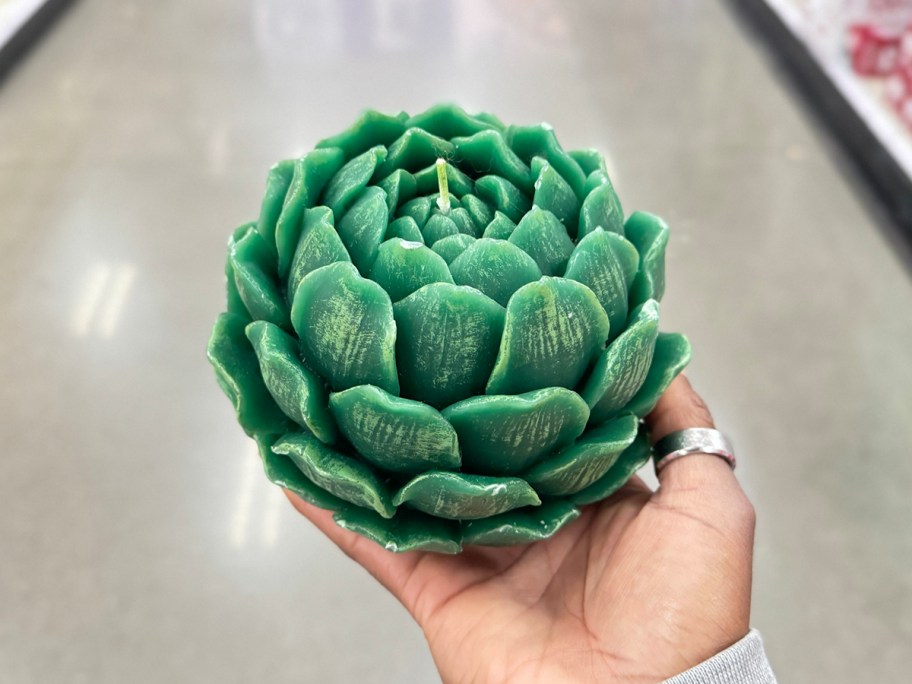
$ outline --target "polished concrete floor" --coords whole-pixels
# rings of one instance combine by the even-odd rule
[[[265,171],[274,160],[297,154],[354,119],[363,107],[418,110],[442,98],[495,112],[510,122],[550,121],[569,147],[596,146],[608,152],[625,206],[659,212],[673,225],[663,327],[687,332],[696,348],[690,374],[739,448],[741,480],[759,509],[754,616],[782,682],[906,682],[912,663],[912,280],[886,237],[886,222],[841,156],[723,2],[387,1],[156,2],[80,0],[0,87],[0,442],[0,681],[18,684],[72,682],[423,682],[437,679],[419,630],[388,595],[292,511],[264,477],[204,358],[211,321],[223,305],[222,254],[229,230],[256,215]]]

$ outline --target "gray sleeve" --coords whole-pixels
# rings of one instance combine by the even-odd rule
[[[752,629],[746,636],[725,650],[693,668],[670,679],[666,680],[665,684],[776,684],[776,680],[764,651],[762,639],[758,631]]]

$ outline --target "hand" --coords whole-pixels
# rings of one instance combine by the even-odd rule
[[[606,501],[584,508],[582,516],[546,542],[511,548],[468,547],[458,557],[419,552],[395,555],[366,539],[334,525],[330,513],[313,507],[289,492],[292,503],[352,558],[361,564],[402,602],[422,628],[444,682],[655,682],[680,673],[728,647],[749,632],[754,511],[725,461],[712,455],[691,455],[668,464],[661,473],[659,490],[653,493],[636,477]],[[647,420],[655,440],[678,429],[714,426],[709,411],[685,378],[676,378]]]

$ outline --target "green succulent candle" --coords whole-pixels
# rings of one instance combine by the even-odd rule
[[[445,104],[414,116],[366,112],[349,130],[323,141],[302,158],[280,162],[269,171],[259,219],[235,230],[227,245],[227,311],[217,318],[207,354],[245,432],[257,441],[267,477],[317,506],[334,511],[335,522],[396,551],[422,549],[455,554],[466,544],[511,545],[546,539],[577,516],[580,506],[604,499],[619,488],[651,455],[640,421],[690,357],[685,337],[658,331],[668,227],[659,217],[637,211],[626,218],[600,155],[591,150],[565,152],[549,125],[507,126],[489,114],[472,115]]]

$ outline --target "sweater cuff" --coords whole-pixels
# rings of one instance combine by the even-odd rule
[[[665,681],[665,684],[776,684],[776,680],[764,651],[762,638],[759,632],[752,629],[746,636],[725,650],[693,668]]]

